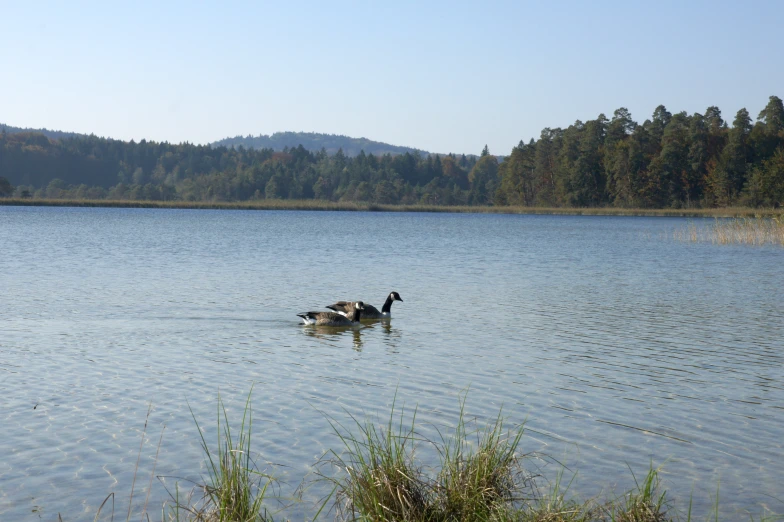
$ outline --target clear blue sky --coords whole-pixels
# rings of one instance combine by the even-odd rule
[[[746,107],[754,119],[772,94],[784,98],[784,1],[456,2],[320,2],[33,2],[0,0],[0,123],[81,132],[122,139],[206,143],[229,136],[289,131],[313,131],[361,137],[438,152],[478,153],[486,143],[494,154],[508,154],[515,143],[538,136],[544,127],[565,127],[626,106],[639,123],[650,117],[657,105],[664,104],[671,111],[701,112],[716,104],[730,123],[739,108]]]

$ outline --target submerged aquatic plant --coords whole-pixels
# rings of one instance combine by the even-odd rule
[[[128,509],[126,517],[126,521],[130,519],[133,512],[133,499],[138,471],[150,416],[152,409],[152,404],[150,404],[146,413],[145,420],[133,475],[128,503]],[[149,504],[149,498],[158,458],[165,428],[165,425],[161,432],[154,459],[146,496],[145,501],[142,507],[141,517],[149,520],[149,514],[146,512]],[[114,519],[115,505],[115,493],[113,492],[104,498],[103,502],[99,506],[94,517],[94,521],[98,521],[105,507],[110,506],[110,511],[109,516],[112,521]],[[58,512],[58,521],[63,522],[62,515]]]
[[[260,471],[251,455],[250,445],[252,430],[251,388],[246,401],[241,424],[238,432],[232,431],[227,412],[219,394],[217,402],[217,454],[210,449],[192,409],[191,414],[201,439],[201,444],[208,462],[208,475],[206,483],[195,486],[188,494],[181,497],[177,483],[173,492],[164,486],[171,499],[162,506],[161,520],[173,522],[264,522],[273,520],[264,505],[268,490],[274,483],[273,477]],[[151,409],[147,413],[132,483],[126,522],[133,516],[133,499],[137,474]],[[94,520],[98,522],[105,508],[110,508],[107,518],[114,521],[115,507],[115,496],[112,492],[104,500],[97,510]],[[158,445],[145,501],[140,518],[149,522],[148,503],[159,452],[163,436],[163,432]],[[194,500],[194,493],[201,489],[202,495]]]

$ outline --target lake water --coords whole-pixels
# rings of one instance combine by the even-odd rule
[[[718,486],[724,519],[740,519],[765,508],[784,513],[784,248],[727,246],[674,241],[673,231],[688,226],[687,219],[651,218],[384,213],[36,208],[0,207],[0,520],[91,520],[104,497],[115,492],[117,517],[125,517],[137,458],[141,454],[134,503],[143,502],[155,462],[155,475],[196,480],[207,470],[189,405],[211,443],[215,438],[216,398],[219,391],[236,423],[253,383],[254,449],[283,482],[279,494],[287,497],[306,478],[303,502],[286,512],[292,520],[304,520],[327,486],[310,482],[312,467],[327,449],[341,447],[327,419],[388,418],[393,400],[417,411],[417,424],[426,436],[455,423],[461,396],[466,393],[466,416],[484,421],[502,409],[509,425],[527,422],[521,450],[539,455],[530,462],[546,477],[554,477],[562,463],[578,473],[570,491],[583,497],[624,491],[650,467],[663,464],[662,478],[675,507],[685,509],[693,491],[695,513],[708,513]],[[393,320],[354,331],[330,332],[301,326],[296,315],[342,299],[362,299],[378,307],[393,289],[405,300],[392,306]],[[165,491],[156,479],[149,499],[156,520]],[[147,410],[152,405],[144,446],[140,449]]]

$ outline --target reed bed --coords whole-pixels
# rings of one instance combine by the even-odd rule
[[[717,219],[709,226],[699,226],[693,222],[689,223],[685,229],[676,230],[673,235],[676,240],[692,242],[707,242],[724,245],[733,244],[739,244],[756,246],[769,245],[777,245],[784,246],[784,216],[765,217],[757,214],[757,216],[728,219]]]
[[[658,209],[601,207],[572,208],[558,207],[427,205],[416,204],[410,205],[395,205],[364,202],[337,202],[322,200],[261,200],[228,202],[222,201],[153,201],[44,199],[0,198],[0,205],[17,206],[99,207],[135,208],[206,209],[237,210],[296,210],[319,211],[370,211],[395,212],[466,213],[524,214],[537,215],[631,216],[668,217],[752,217],[756,215],[784,217],[784,209],[765,209],[738,207],[718,208]]]

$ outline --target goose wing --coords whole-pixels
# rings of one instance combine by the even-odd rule
[[[355,309],[356,301],[339,301],[331,305],[328,305],[326,308],[333,310],[342,315],[352,318]],[[364,309],[361,316],[366,319],[382,317],[382,313],[372,305],[364,304]]]
[[[336,312],[340,312],[347,313],[353,309],[354,309],[354,302],[346,301],[339,301],[335,303],[325,307],[332,310]]]
[[[316,312],[312,311],[303,313],[296,315],[303,319],[304,324],[320,326],[348,326],[352,325],[352,320],[336,312]]]

